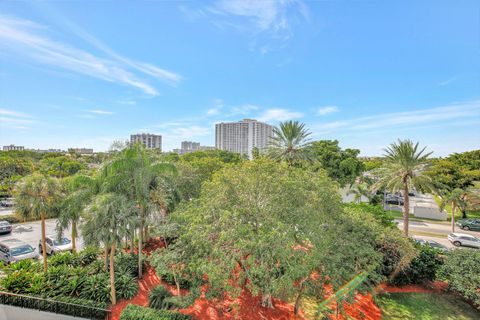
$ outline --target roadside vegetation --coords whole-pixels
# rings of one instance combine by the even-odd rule
[[[292,302],[292,313],[299,314],[305,302],[318,305],[316,314],[325,316],[332,312],[331,305],[323,306],[324,297],[343,290],[347,283],[357,283],[335,302],[341,313],[343,301],[349,303],[356,292],[372,293],[383,283],[396,286],[422,284],[439,280],[447,282],[450,290],[476,306],[480,306],[480,275],[478,250],[455,250],[448,253],[414,243],[408,236],[408,209],[403,216],[405,228],[402,233],[392,219],[402,214],[387,212],[381,207],[383,192],[402,191],[405,196],[404,206],[408,208],[408,192],[413,189],[437,194],[441,202],[463,216],[472,216],[478,208],[476,182],[480,180],[480,151],[452,155],[444,159],[430,159],[428,152],[417,143],[408,140],[395,142],[387,148],[385,157],[366,160],[359,159],[359,150],[340,148],[338,141],[311,141],[308,129],[300,122],[288,121],[276,128],[274,141],[267,150],[254,150],[254,160],[249,161],[237,154],[219,150],[195,152],[181,156],[146,150],[140,145],[116,145],[111,152],[95,156],[40,154],[29,152],[1,152],[1,189],[5,195],[15,196],[17,215],[36,219],[57,218],[58,235],[70,228],[72,240],[80,236],[90,248],[78,251],[74,242],[72,252],[46,257],[44,223],[42,229],[43,263],[23,261],[2,267],[1,289],[10,292],[64,300],[104,308],[135,296],[139,290],[137,280],[143,278],[145,268],[153,268],[162,281],[175,289],[167,290],[163,283],[149,292],[149,307],[127,306],[120,319],[191,319],[187,310],[198,301],[223,301],[247,294],[258,298],[256,307],[271,310],[282,301]],[[409,312],[409,298],[380,296],[380,304],[387,314],[396,315],[399,303]],[[355,203],[344,204],[338,192],[341,187],[349,187]],[[145,251],[145,244],[154,239],[158,242],[154,250]],[[228,312],[239,312],[233,307]]]

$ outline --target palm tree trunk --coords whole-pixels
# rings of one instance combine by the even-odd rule
[[[455,215],[456,207],[455,202],[452,202],[452,215],[451,222],[452,232],[455,232]]]
[[[109,248],[105,243],[104,254],[104,260],[105,258],[104,262],[105,262],[104,266],[105,272],[108,268],[108,262],[109,252]]]
[[[143,265],[142,256],[143,244],[143,240],[144,220],[144,210],[143,206],[140,206],[140,222],[139,231],[138,250],[138,270],[140,280],[142,277],[143,271],[142,273]]]
[[[48,267],[47,262],[46,240],[46,234],[45,217],[45,213],[42,212],[41,215],[41,226],[42,246],[43,264],[44,268],[44,272],[47,272]]]
[[[76,253],[76,235],[77,237],[76,222],[74,221],[72,221],[72,252],[75,253]]]
[[[404,187],[404,207],[403,214],[404,234],[407,238],[408,237],[409,227],[409,191],[408,187],[407,178],[405,178],[403,179]]]
[[[269,308],[273,308],[272,298],[271,294],[266,294],[266,293],[262,295],[262,300],[261,305],[264,307]]]
[[[177,277],[175,272],[173,272],[174,280],[176,285],[177,291],[177,295],[180,295],[180,285],[178,279],[178,277]]]
[[[113,242],[111,246],[110,255],[110,275],[111,295],[111,299],[112,305],[115,305],[116,303],[116,296],[115,279],[114,266],[115,246],[115,242]]]

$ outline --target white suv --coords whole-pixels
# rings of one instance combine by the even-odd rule
[[[469,234],[459,233],[450,233],[447,238],[454,245],[458,247],[461,246],[465,246],[477,248],[480,248],[480,239],[474,236]]]

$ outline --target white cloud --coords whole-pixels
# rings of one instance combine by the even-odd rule
[[[218,99],[214,99],[213,102],[214,106],[213,107],[208,109],[207,111],[207,115],[210,116],[217,115],[219,114],[221,109],[224,107],[224,103],[223,100],[216,98]]]
[[[36,123],[37,121],[32,119],[31,115],[13,110],[5,109],[0,107],[0,127],[2,126],[7,127],[11,129],[19,129],[21,130],[28,129],[30,125]]]
[[[23,117],[30,118],[31,116],[27,114],[20,112],[17,111],[0,108],[0,115],[8,116],[19,117]]]
[[[112,115],[115,113],[113,112],[104,110],[96,109],[94,110],[87,110],[87,112],[100,115]]]
[[[343,131],[362,131],[386,128],[387,129],[399,127],[405,127],[423,124],[444,122],[456,119],[468,119],[480,117],[480,101],[469,101],[471,102],[456,103],[449,105],[426,109],[402,112],[381,114],[340,121],[325,123],[319,123],[315,125],[313,129],[318,133],[322,133],[331,132],[340,129]]]
[[[136,105],[136,101],[132,100],[119,100],[118,103],[126,105]]]
[[[176,83],[181,80],[181,76],[169,71],[164,70],[147,63],[133,61],[118,54],[88,34],[82,34],[83,38],[94,44],[112,59],[102,58],[90,53],[63,43],[55,41],[39,32],[45,30],[45,28],[31,21],[12,17],[0,16],[0,47],[5,51],[9,50],[16,54],[20,53],[40,63],[46,64],[110,82],[119,83],[137,88],[149,95],[155,96],[159,94],[156,88],[132,73],[132,69],[153,77]]]
[[[322,116],[337,112],[339,111],[339,108],[336,106],[326,106],[318,108],[317,113],[317,115]]]
[[[171,136],[175,136],[181,138],[189,138],[203,136],[210,134],[210,128],[197,126],[192,126],[190,127],[186,127],[176,128],[172,130],[171,135]]]
[[[232,109],[231,115],[246,115],[250,113],[259,109],[259,107],[251,104],[245,104],[240,106],[234,107]]]
[[[272,121],[270,120],[282,121],[294,119],[303,117],[303,113],[288,110],[288,109],[275,108],[273,109],[269,109],[262,113],[258,118],[258,120],[263,121]]]
[[[454,76],[450,78],[440,82],[439,85],[442,86],[446,86],[457,81],[458,80],[458,76]]]

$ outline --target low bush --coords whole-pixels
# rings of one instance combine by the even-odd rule
[[[137,255],[130,253],[120,253],[115,256],[115,272],[119,273],[120,274],[128,274],[134,277],[138,277],[139,272],[138,271],[138,255]]]
[[[62,253],[58,253],[52,256],[48,259],[49,266],[58,266],[62,265],[71,266],[78,266],[79,264],[79,256],[70,252],[64,252]]]
[[[174,296],[168,297],[163,300],[162,308],[165,309],[183,309],[188,307],[193,304],[194,300],[195,299],[192,300],[190,296],[186,295],[187,296]]]
[[[438,276],[439,278],[448,282],[449,289],[460,294],[466,299],[474,303],[479,310],[480,308],[480,257],[480,251],[473,249],[457,249],[448,253],[444,263],[438,271]]]
[[[425,282],[426,281],[432,281],[436,279],[436,274],[443,263],[443,259],[440,257],[440,253],[438,250],[426,245],[422,246],[417,244],[416,247],[418,250],[418,255],[412,259],[408,266],[396,274],[394,278],[389,281],[391,284],[398,285],[416,284]]]
[[[110,282],[108,273],[98,273],[100,274],[91,275],[86,278],[84,287],[80,293],[80,298],[81,298],[98,302],[102,302],[109,303],[110,301]]]
[[[115,286],[117,294],[117,298],[124,299],[130,299],[132,298],[138,293],[139,289],[136,279],[127,274],[121,275],[117,274],[115,280]]]
[[[161,276],[162,280],[163,280],[169,284],[174,285],[176,285],[173,273],[169,272],[167,271],[169,270],[161,270],[159,275]],[[183,277],[177,276],[177,279],[179,283],[181,289],[189,289],[192,285],[192,284],[190,280]],[[158,274],[158,269],[156,269],[156,270]]]
[[[193,318],[188,315],[184,315],[178,312],[171,311],[165,310],[158,310],[146,307],[139,306],[130,304],[123,310],[120,316],[120,320],[190,320]]]
[[[94,247],[88,247],[79,252],[78,255],[78,259],[81,266],[85,266],[89,265],[98,259],[99,255],[99,249]]]
[[[149,296],[149,307],[156,309],[162,309],[164,305],[163,304],[165,299],[172,296],[172,295],[164,286],[160,285],[156,287],[155,287],[150,291]]]
[[[31,287],[34,282],[36,282],[36,274],[32,272],[28,271],[20,270],[16,270],[11,272],[4,277],[1,281],[2,286],[6,291],[19,294],[25,294],[29,293]]]

